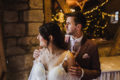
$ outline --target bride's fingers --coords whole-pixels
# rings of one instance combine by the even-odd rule
[[[34,55],[34,56],[38,57],[36,56],[39,56],[39,53],[35,52]]]
[[[35,50],[33,54],[34,59],[35,58],[39,56],[39,51],[37,50]]]

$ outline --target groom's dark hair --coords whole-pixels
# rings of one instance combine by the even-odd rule
[[[76,24],[81,24],[83,29],[86,25],[86,19],[84,14],[80,12],[77,11],[77,12],[66,13],[65,16],[68,17],[74,17],[75,24],[78,25]]]

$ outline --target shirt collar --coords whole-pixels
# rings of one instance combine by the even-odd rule
[[[81,37],[74,39],[73,36],[70,36],[70,40],[73,41],[77,42],[81,42],[81,41],[83,37],[83,34]]]

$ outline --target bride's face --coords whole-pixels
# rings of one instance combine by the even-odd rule
[[[47,45],[47,40],[45,40],[39,33],[37,37],[37,38],[39,41],[39,45],[42,47],[46,47]]]

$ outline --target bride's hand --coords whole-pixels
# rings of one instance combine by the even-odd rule
[[[40,56],[39,52],[41,51],[37,49],[35,49],[33,53],[33,58],[35,58],[35,59],[39,57]]]

